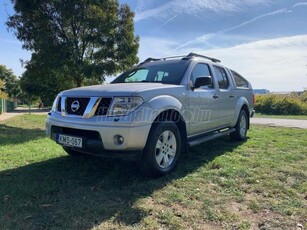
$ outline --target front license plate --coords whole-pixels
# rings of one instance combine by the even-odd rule
[[[78,137],[64,135],[60,134],[57,134],[56,137],[56,142],[59,144],[71,147],[76,147],[81,148],[83,147],[83,143],[82,138]]]

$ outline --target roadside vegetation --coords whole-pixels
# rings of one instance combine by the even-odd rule
[[[307,91],[305,91],[301,94],[293,93],[286,95],[269,94],[263,95],[256,95],[256,101],[255,108],[256,112],[263,114],[272,115],[300,115],[307,116]]]
[[[154,180],[145,178],[140,175],[134,163],[110,159],[100,159],[89,157],[80,157],[76,159],[66,155],[60,147],[46,137],[44,133],[44,117],[37,115],[24,115],[0,122],[0,223],[1,229],[252,229],[305,229],[307,216],[307,131],[300,129],[278,128],[259,126],[253,126],[248,134],[248,141],[236,143],[230,141],[228,137],[215,140],[191,149],[191,151],[183,156],[176,170],[170,175]]]
[[[307,114],[305,115],[272,115],[260,113],[256,112],[255,117],[258,118],[272,118],[276,119],[274,118],[281,119],[286,119],[303,120],[307,120]]]

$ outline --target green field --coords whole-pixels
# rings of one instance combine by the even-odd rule
[[[277,128],[258,126],[253,126],[248,134],[249,138],[246,142],[232,142],[226,137],[209,142],[194,148],[188,153],[183,155],[175,172],[160,179],[148,179],[140,175],[134,163],[110,159],[100,159],[89,157],[70,157],[57,145],[44,136],[44,115],[22,115],[0,123],[0,229],[204,229],[295,229],[302,224],[302,228],[307,229],[307,131],[302,129]]]

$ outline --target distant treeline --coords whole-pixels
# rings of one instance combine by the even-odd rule
[[[255,108],[256,112],[265,114],[280,115],[307,115],[307,91],[304,91],[306,92],[300,94],[295,92],[285,95],[272,94],[260,95],[256,95],[256,101]]]

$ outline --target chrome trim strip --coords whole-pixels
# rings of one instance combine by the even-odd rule
[[[66,101],[66,97],[61,97],[61,115],[63,116],[67,116],[66,109],[65,110]]]
[[[89,102],[83,115],[82,118],[89,118],[93,116],[94,116],[94,115],[99,104],[101,100],[101,98],[97,97],[91,97]]]

